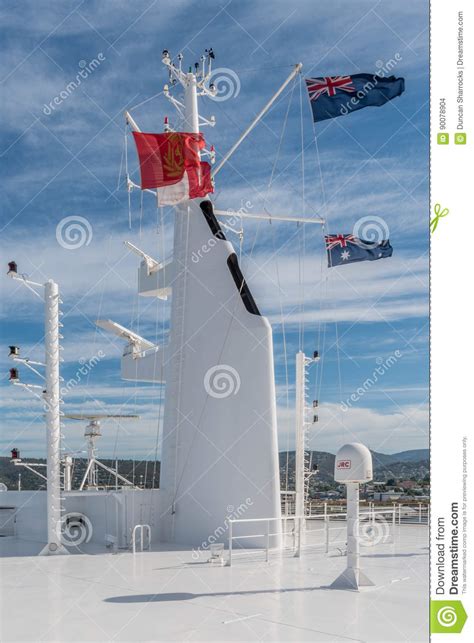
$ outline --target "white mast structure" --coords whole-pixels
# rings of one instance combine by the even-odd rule
[[[171,320],[166,373],[166,395],[163,437],[163,458],[160,487],[164,497],[161,512],[164,539],[179,542],[201,542],[215,532],[232,510],[246,504],[246,517],[280,518],[280,499],[272,336],[270,324],[259,312],[240,271],[233,247],[225,238],[208,200],[194,199],[181,204],[176,208],[174,242]],[[198,133],[201,126],[215,121],[200,118],[198,110],[198,94],[213,97],[216,90],[209,83],[212,59],[208,59],[208,71],[200,78],[191,71],[183,73],[165,53],[163,60],[171,75],[184,89],[183,131]],[[199,263],[192,262],[192,253],[207,244],[211,237],[216,244],[212,251]],[[276,522],[274,544],[279,544],[280,525]]]
[[[42,298],[35,288],[44,287],[45,325],[45,364],[37,364],[44,367],[45,389],[41,386],[21,383],[17,373],[11,372],[10,380],[14,384],[21,385],[36,396],[44,400],[46,425],[47,455],[47,543],[39,555],[51,555],[68,553],[61,541],[61,420],[60,377],[59,370],[60,360],[59,306],[60,300],[58,284],[49,279],[44,285],[29,281],[24,275],[18,275],[15,262],[10,262],[8,276],[18,280],[22,283],[38,297]],[[22,359],[13,353],[12,358],[16,361],[22,362],[35,372],[42,377],[30,364],[28,360]],[[34,390],[42,389],[42,396]]]
[[[60,384],[59,366],[60,362],[59,329],[59,290],[58,285],[50,279],[44,286],[45,300],[45,371],[46,389],[44,394],[46,409],[47,447],[47,504],[48,542],[42,551],[40,555],[50,555],[66,551],[61,542],[61,437]]]
[[[173,261],[161,263],[129,243],[129,248],[142,257],[139,273],[139,294],[162,298],[172,295],[169,340],[166,347],[150,346],[148,341],[109,320],[98,320],[99,325],[129,340],[122,361],[122,378],[133,380],[166,382],[162,459],[160,478],[160,523],[162,540],[199,545],[219,530],[217,540],[225,540],[225,517],[245,505],[245,518],[271,518],[271,544],[280,544],[280,494],[272,331],[269,321],[261,315],[240,269],[234,248],[226,238],[209,197],[182,201],[175,208]],[[197,133],[203,125],[215,125],[214,116],[207,119],[198,114],[198,97],[204,95],[213,98],[217,92],[211,81],[213,55],[201,56],[201,63],[186,73],[182,69],[182,54],[175,65],[166,49],[162,58],[171,78],[163,92],[181,116],[183,132]],[[302,68],[299,63],[212,173],[219,171]],[[125,118],[133,131],[141,131],[134,118],[126,111]],[[170,94],[176,85],[185,91],[182,102]],[[242,218],[259,218],[273,221],[273,215],[242,214]],[[213,248],[197,262],[194,255],[203,248]],[[247,546],[261,546],[261,538],[244,540]],[[214,161],[213,148],[200,152]],[[218,211],[220,216],[236,216],[232,212]],[[323,220],[317,216],[308,222],[322,224]],[[138,187],[127,176],[128,188]],[[165,131],[172,131],[166,120]]]
[[[71,420],[87,420],[84,436],[87,442],[87,458],[88,462],[79,489],[81,492],[85,485],[90,489],[96,489],[98,486],[98,468],[101,468],[113,476],[115,480],[120,479],[125,485],[134,486],[132,482],[125,477],[119,474],[117,470],[107,466],[97,458],[97,448],[96,441],[102,435],[101,430],[101,420],[108,419],[139,419],[139,415],[105,414],[91,414],[80,413],[76,414],[65,414],[64,417]]]
[[[308,381],[308,367],[319,361],[319,354],[315,351],[312,358],[307,357],[304,352],[299,351],[296,356],[296,388],[295,459],[295,516],[301,517],[305,515],[305,507],[309,489],[309,480],[314,473],[309,452],[308,431],[318,420],[316,412],[318,405],[318,400],[313,400],[312,408],[308,406],[308,399],[306,385]],[[311,412],[312,416],[311,421],[308,421],[308,416]]]

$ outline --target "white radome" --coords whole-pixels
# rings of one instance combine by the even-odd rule
[[[369,449],[361,443],[354,442],[346,444],[339,449],[336,455],[335,461],[334,476],[336,481],[342,483],[356,482],[361,483],[369,482],[373,477],[372,457]]]

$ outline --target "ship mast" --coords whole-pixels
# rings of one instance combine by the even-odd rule
[[[181,435],[182,420],[186,412],[182,405],[183,393],[183,374],[187,345],[186,322],[186,301],[189,273],[189,255],[188,251],[190,234],[190,201],[186,201],[175,208],[175,217],[173,259],[175,270],[172,288],[173,292],[171,310],[169,346],[172,357],[168,366],[168,374],[166,378],[167,401],[165,405],[164,433],[168,443],[168,471],[172,472],[165,484],[169,514],[172,523],[165,528],[167,539],[175,540],[175,521],[176,505],[183,464],[182,458],[184,449],[190,449],[187,439]],[[211,96],[215,94],[213,87],[209,87],[209,81],[212,71],[212,57],[207,55],[207,74],[204,65],[206,61],[201,58],[200,78],[198,79],[198,64],[195,65],[195,74],[191,69],[186,73],[182,71],[182,54],[178,55],[178,66],[173,63],[167,50],[163,50],[162,61],[168,69],[171,87],[178,82],[184,89],[184,105],[169,92],[169,86],[165,85],[165,95],[183,118],[183,132],[199,133],[200,125],[215,125],[214,116],[209,119],[200,119],[198,107],[198,88],[200,93]],[[213,162],[213,152],[204,151],[210,156]]]
[[[268,320],[262,315],[246,281],[233,245],[226,237],[210,197],[181,200],[174,208],[174,236],[172,261],[151,263],[149,256],[135,248],[142,258],[138,288],[141,295],[165,298],[171,294],[171,310],[167,345],[143,351],[125,351],[122,361],[122,374],[125,379],[166,383],[160,478],[160,535],[162,541],[199,544],[219,529],[219,539],[223,539],[222,527],[233,508],[244,508],[246,518],[266,518],[276,528],[267,536],[272,547],[281,544],[281,512],[272,329]],[[181,53],[173,60],[166,49],[161,56],[170,76],[163,93],[180,115],[176,129],[194,134],[215,123],[215,118],[199,115],[198,100],[199,96],[216,97],[217,89],[212,82],[213,53],[211,49],[187,72],[183,71]],[[264,116],[287,85],[301,70],[299,63],[218,165],[220,169]],[[200,157],[214,163],[214,149],[200,149]],[[247,532],[245,546],[258,546],[260,540]],[[126,112],[126,118],[132,130],[139,131],[136,121]],[[248,217],[271,219],[270,214],[253,214]],[[164,132],[175,131],[166,117]],[[316,215],[313,222],[321,225],[322,219]],[[128,179],[129,189],[136,186]]]
[[[41,551],[40,555],[68,554],[61,540],[62,516],[61,475],[61,420],[62,416],[60,390],[60,334],[59,330],[62,325],[59,320],[60,314],[59,306],[60,302],[59,285],[50,279],[44,285],[34,282],[17,273],[17,265],[14,261],[9,263],[8,276],[20,282],[44,302],[45,330],[45,363],[33,362],[19,357],[19,347],[11,347],[10,357],[15,361],[22,363],[44,380],[44,385],[25,384],[20,381],[17,369],[10,369],[10,382],[21,386],[44,401],[45,411],[47,450],[47,475],[46,496],[47,518],[47,543]],[[33,367],[31,363],[44,367],[44,376]],[[42,288],[43,294],[37,291]]]

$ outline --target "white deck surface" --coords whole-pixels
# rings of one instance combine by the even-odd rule
[[[377,586],[358,592],[334,590],[326,588],[344,568],[345,557],[305,551],[300,559],[272,554],[269,564],[241,554],[235,557],[232,567],[214,567],[205,562],[207,554],[196,560],[191,551],[164,546],[162,550],[142,553],[91,554],[46,558],[33,556],[41,547],[34,543],[22,543],[11,538],[0,538],[1,603],[1,641],[10,641],[375,641],[428,641],[428,529],[421,525],[401,525],[398,543],[364,548],[361,567]]]

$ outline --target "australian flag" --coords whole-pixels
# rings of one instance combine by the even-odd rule
[[[375,74],[354,74],[350,76],[340,76],[305,79],[315,122],[345,115],[368,106],[380,106],[403,93],[405,86],[404,79],[393,76],[384,78]]]
[[[393,249],[390,244],[389,240],[385,240],[378,242],[372,242],[363,240],[351,234],[344,235],[340,234],[338,235],[326,235],[325,240],[328,257],[328,267],[332,267],[352,263],[364,261],[372,261],[392,256]]]

